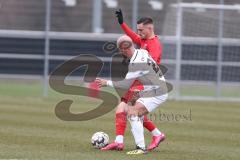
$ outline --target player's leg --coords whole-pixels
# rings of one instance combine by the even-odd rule
[[[143,124],[145,128],[146,128],[151,132],[152,136],[152,140],[149,146],[148,145],[148,150],[152,150],[156,148],[160,143],[161,142],[165,139],[165,137],[164,133],[163,133],[156,127],[152,121],[148,119],[147,115],[145,115],[144,118]]]
[[[150,132],[152,133],[152,139],[156,139],[156,136],[160,136],[161,134],[161,133],[154,123],[150,120],[149,120],[147,116],[145,115],[143,120],[143,124],[144,128],[145,128]],[[130,90],[132,91],[130,92],[128,98],[130,99],[127,101],[132,101],[130,102],[134,105],[136,100],[138,99],[134,98],[134,91],[138,90],[139,91],[143,90],[144,87],[143,86],[141,82],[137,81],[136,81],[133,86],[132,86]]]
[[[127,104],[123,101],[117,106],[116,113],[115,121],[116,133],[116,137],[115,142],[119,143],[123,143],[124,135],[127,123],[127,115],[126,110]]]
[[[160,130],[156,127],[156,126],[147,116],[146,114],[144,117],[143,124],[144,128],[146,128],[150,133],[151,131],[152,136],[157,136],[161,134]]]
[[[123,143],[124,135],[127,123],[127,119],[126,115],[127,115],[123,108],[126,107],[122,105],[118,105],[116,111],[116,117],[115,121],[116,131],[116,137],[115,142],[119,143]],[[136,90],[143,90],[143,86],[139,81],[135,81],[131,86],[129,90],[121,99],[122,102],[127,103],[132,100],[133,94],[134,94],[133,91]],[[160,134],[160,132],[153,123],[153,122],[147,119],[147,116],[145,116],[143,126],[147,129],[152,133],[153,137],[153,139],[155,138],[154,136],[159,136]]]
[[[150,151],[156,148],[161,142],[165,140],[165,138],[166,138],[164,133],[162,132],[157,128],[156,128],[151,131],[152,135],[152,139],[150,144],[147,149],[148,150]],[[145,120],[144,122],[145,124],[147,120]]]
[[[121,150],[123,149],[123,145],[124,135],[127,123],[127,117],[126,108],[127,104],[131,99],[133,95],[132,89],[133,91],[136,87],[140,89],[143,89],[143,87],[140,83],[139,81],[135,81],[131,86],[127,93],[121,98],[121,102],[116,108],[115,126],[116,128],[116,137],[114,142],[103,148],[101,149],[104,150],[113,150],[111,149]]]
[[[114,142],[101,149],[102,150],[104,151],[109,150],[119,150],[119,151],[123,150],[124,146],[123,142],[125,127],[126,129],[126,123],[127,115],[126,111],[127,105],[125,102],[120,102],[118,106],[117,105],[116,114],[116,138]]]
[[[142,154],[146,153],[145,144],[144,136],[143,119],[143,115],[147,114],[148,112],[148,111],[142,103],[135,103],[135,104],[133,107],[131,106],[128,107],[128,119],[131,125],[131,130],[137,147],[135,150],[127,152],[127,154]]]
[[[151,112],[158,107],[164,102],[165,102],[168,96],[167,94],[159,96],[155,97],[141,98],[140,98],[136,101],[145,105],[147,110],[150,112]],[[164,133],[160,132],[159,130],[155,131],[153,129],[152,135],[153,133],[152,141],[150,145],[149,145],[147,149],[150,151],[156,148],[165,138],[165,137]]]

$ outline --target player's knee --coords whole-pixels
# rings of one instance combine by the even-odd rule
[[[146,113],[147,115],[147,110],[146,110],[143,108],[138,108],[136,112],[137,112],[137,116],[141,117],[145,115]]]
[[[143,106],[143,105],[138,103],[135,108],[136,110],[137,115],[140,117],[145,115],[149,113],[145,106]]]
[[[120,102],[121,103],[117,106],[116,110],[116,113],[126,112],[127,108],[126,110],[127,104],[124,102]]]

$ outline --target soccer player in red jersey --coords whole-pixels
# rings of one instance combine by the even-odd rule
[[[124,32],[133,40],[133,42],[139,46],[143,49],[147,50],[155,62],[159,65],[161,61],[162,50],[162,46],[157,35],[154,34],[154,29],[153,20],[150,18],[146,17],[140,18],[137,22],[137,30],[138,34],[132,31],[128,26],[123,20],[123,17],[121,9],[115,12],[119,23]],[[123,143],[123,139],[127,121],[126,114],[120,106],[116,110],[116,137],[115,142],[114,142],[103,148],[101,149],[104,150],[122,150],[124,146]],[[152,140],[151,144],[147,148],[148,150],[152,150],[158,146],[160,142],[164,140],[165,139],[165,135],[159,131],[159,130],[154,124],[151,120],[149,120],[147,116],[144,116],[143,126],[149,131],[152,133]],[[134,95],[134,91],[136,91],[143,90],[143,86],[140,82],[136,80],[131,86],[128,92],[121,99],[121,101],[127,103],[133,99]]]

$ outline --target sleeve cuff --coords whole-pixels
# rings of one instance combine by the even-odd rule
[[[113,87],[113,82],[110,80],[107,81],[107,86]]]
[[[128,27],[126,23],[124,22],[121,24],[119,25],[123,28],[121,29],[126,29]]]

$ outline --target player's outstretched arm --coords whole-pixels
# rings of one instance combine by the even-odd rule
[[[131,85],[135,79],[125,79],[121,81],[115,81],[107,80],[99,78],[96,78],[95,83],[96,81],[96,83],[99,88],[107,86],[119,88],[126,88],[126,89],[130,88]]]
[[[140,36],[130,29],[126,23],[125,23],[123,19],[123,15],[121,9],[120,9],[115,12],[116,16],[118,19],[118,21],[121,26],[121,27],[126,34],[133,40],[133,42],[139,45],[140,45],[141,41],[141,40]]]

